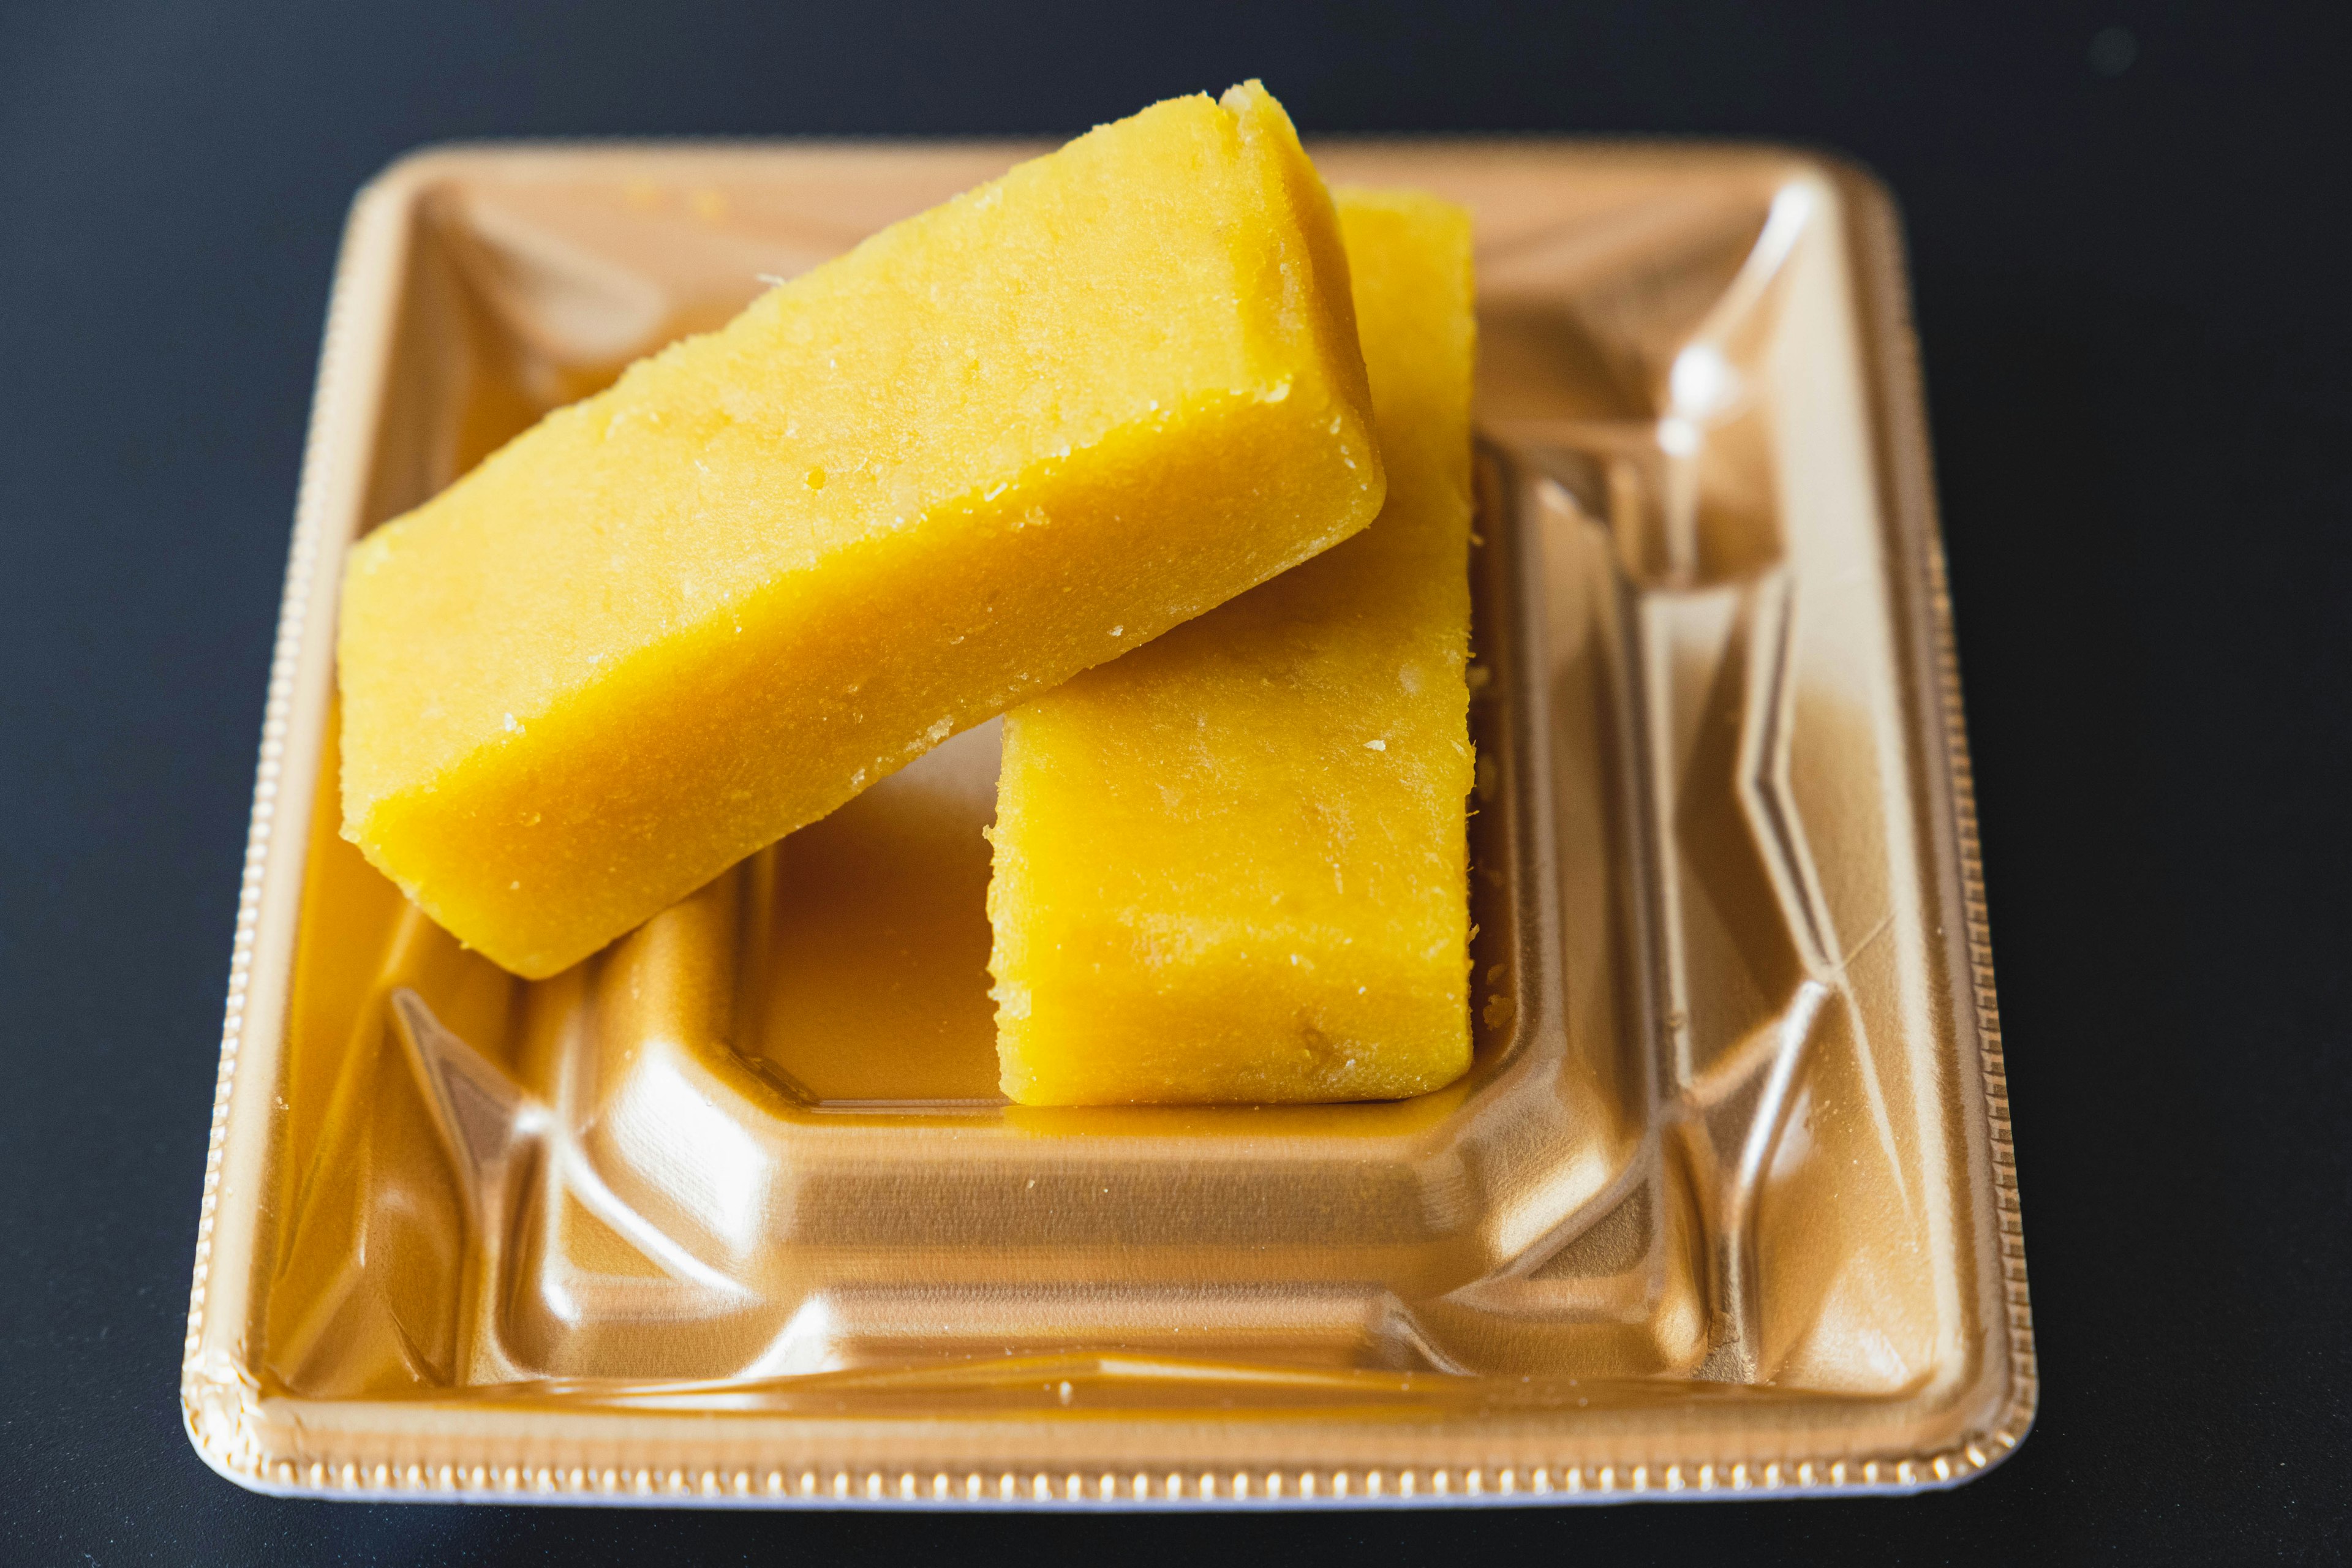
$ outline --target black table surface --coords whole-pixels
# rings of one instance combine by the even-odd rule
[[[2352,1551],[2352,1389],[2343,1318],[2352,1289],[2347,785],[2352,699],[2352,9],[2126,0],[1988,5],[1671,3],[1388,7],[823,5],[133,4],[0,4],[0,1560],[10,1563],[741,1561],[1109,1550],[1140,1561],[1253,1546],[1286,1555],[1705,1563],[2330,1560]],[[1972,1486],[1914,1500],[1415,1514],[1151,1518],[751,1514],[342,1505],[250,1497],[205,1470],[182,1436],[175,1392],[218,1027],[267,662],[330,266],[350,195],[393,155],[426,141],[517,134],[1069,133],[1167,95],[1262,75],[1309,132],[1523,131],[1764,136],[1841,148],[1883,174],[1906,211],[1980,803],[2043,1387],[2038,1428],[2013,1460]]]

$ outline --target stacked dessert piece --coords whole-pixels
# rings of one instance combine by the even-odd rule
[[[347,565],[340,633],[345,832],[425,913],[516,974],[551,975],[964,728],[1006,714],[990,908],[1003,1089],[1023,1104],[1385,1099],[1436,1089],[1467,1068],[1466,683],[1471,275],[1466,216],[1411,193],[1326,193],[1279,104],[1255,85],[1157,105],[905,223],[763,296],[727,328],[649,357],[608,391],[551,415],[432,500],[361,540]]]

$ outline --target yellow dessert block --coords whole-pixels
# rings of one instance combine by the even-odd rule
[[[1389,487],[1385,509],[1361,535],[1150,644],[1013,710],[1005,718],[990,900],[1003,1090],[1023,1105],[1382,1099],[1422,1093],[1458,1078],[1469,1062],[1465,798],[1474,776],[1467,727],[1469,410],[1475,332],[1469,221],[1456,206],[1410,194],[1341,193],[1338,205]]]
[[[436,921],[509,970],[536,978],[567,967],[759,847],[822,815],[948,736],[1204,611],[1361,529],[1384,496],[1340,243],[1328,198],[1280,106],[1255,84],[1153,106],[875,237],[846,256],[767,293],[729,326],[639,363],[611,390],[551,415],[436,499],[362,539],[349,560],[340,627],[345,834]]]

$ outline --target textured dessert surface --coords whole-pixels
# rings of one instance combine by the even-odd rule
[[[1003,1092],[1024,1103],[1324,1100],[1410,1096],[1450,1082],[1468,1066],[1465,799],[1474,774],[1467,725],[1469,416],[1475,331],[1469,219],[1457,206],[1407,193],[1348,192],[1338,202],[1388,483],[1386,508],[1360,536],[1143,647],[1015,709],[1005,717],[991,908]]]
[[[340,625],[345,832],[437,922],[518,974],[551,974],[950,735],[1233,596],[1360,530],[1382,501],[1382,477],[1331,205],[1279,105],[1254,85],[1154,106],[872,238],[847,256],[770,291],[729,326],[640,363],[609,391],[554,413],[427,504],[369,534],[351,552]]]

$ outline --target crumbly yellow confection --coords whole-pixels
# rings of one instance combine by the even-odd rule
[[[435,920],[509,970],[538,978],[578,961],[766,843],[821,816],[942,739],[1202,612],[1360,530],[1385,493],[1340,247],[1329,201],[1279,104],[1255,84],[1155,105],[871,238],[850,254],[766,293],[729,326],[641,362],[611,390],[551,415],[436,498],[358,542],[346,569],[340,631],[345,834]]]
[[[1474,778],[1467,724],[1469,408],[1475,334],[1469,223],[1460,209],[1424,195],[1341,192],[1338,204],[1388,482],[1387,505],[1366,532],[1150,644],[1013,710],[1005,718],[990,900],[1003,1090],[1020,1104],[1332,1100],[1410,1096],[1449,1083],[1469,1065],[1465,797]]]

